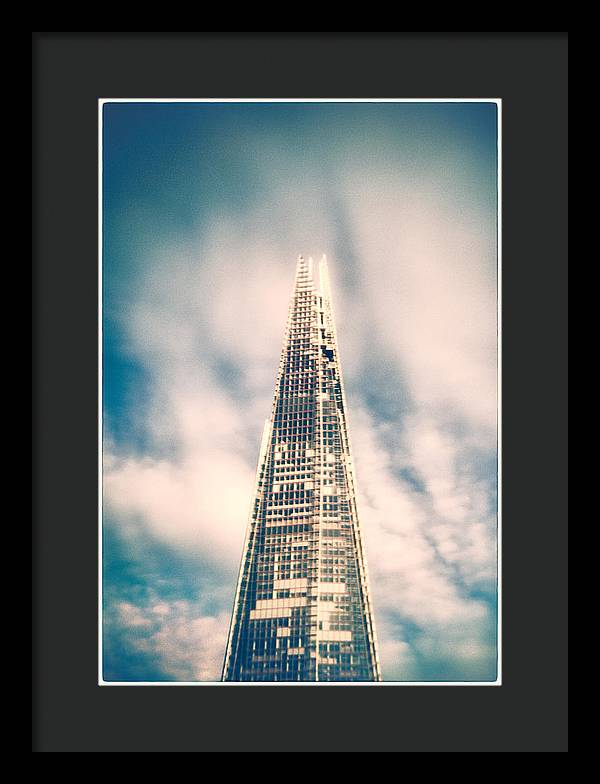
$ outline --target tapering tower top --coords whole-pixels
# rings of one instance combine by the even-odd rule
[[[295,286],[296,290],[304,290],[313,288],[312,265],[312,257],[306,260],[303,255],[299,255],[297,260],[296,271],[296,284]]]
[[[320,259],[319,268],[319,278],[321,295],[326,299],[331,300],[329,275],[328,268],[327,257],[324,253]]]
[[[301,254],[297,257],[296,272],[296,288],[311,288],[315,282],[313,276],[313,257],[306,258]],[[327,300],[331,301],[330,282],[327,258],[326,254],[323,254],[319,262],[319,284],[320,294]]]

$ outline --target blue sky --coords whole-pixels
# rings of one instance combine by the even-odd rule
[[[103,125],[104,527],[104,667],[107,680],[215,680],[219,675],[263,421],[268,416],[297,254],[328,255],[360,494],[359,498],[384,676],[388,680],[494,680],[496,663],[496,105],[484,102],[435,104],[105,104]]]

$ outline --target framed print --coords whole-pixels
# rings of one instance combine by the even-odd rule
[[[566,360],[566,34],[372,33],[34,33],[35,295],[35,481],[34,751],[566,751],[566,624],[564,571],[566,424],[561,417],[567,389],[555,364]],[[337,718],[309,733],[299,730],[330,714]],[[526,69],[532,58],[545,69]]]

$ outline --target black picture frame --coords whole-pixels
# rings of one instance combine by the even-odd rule
[[[561,33],[43,33],[32,33],[33,66],[34,452],[34,542],[33,751],[567,751],[567,226],[568,34]],[[267,688],[169,687],[105,688],[97,686],[97,541],[98,273],[97,177],[98,99],[117,97],[343,97],[502,98],[503,113],[503,432],[503,685],[496,687]]]

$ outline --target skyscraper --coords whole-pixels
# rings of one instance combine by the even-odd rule
[[[257,470],[254,499],[246,536],[222,675],[223,681],[380,681],[380,675],[363,546],[356,504],[356,488],[349,440],[345,397],[337,346],[326,258],[321,258],[318,288],[313,280],[312,261],[299,256],[271,414],[265,424]]]

